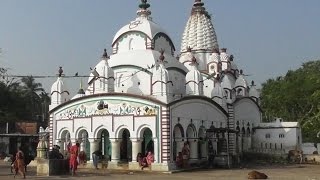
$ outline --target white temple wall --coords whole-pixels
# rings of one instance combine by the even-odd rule
[[[197,60],[197,62],[199,65],[198,64],[198,69],[199,71],[203,71],[207,70],[207,64],[210,59],[211,52],[205,52],[197,51],[193,51],[194,55]]]
[[[171,107],[172,114],[171,121],[172,119],[172,124],[173,126],[178,123],[178,118],[180,119],[179,123],[181,124],[185,131],[188,126],[191,122],[191,118],[192,120],[192,124],[194,124],[197,130],[198,130],[201,125],[203,120],[203,126],[204,126],[209,129],[212,124],[212,122],[215,127],[226,127],[227,122],[227,118],[225,114],[218,108],[214,105],[206,101],[197,99],[198,100],[194,99],[192,100],[186,100],[178,103]]]
[[[273,151],[281,151],[286,154],[289,150],[298,149],[300,145],[297,141],[298,128],[290,128],[280,127],[278,128],[274,128],[256,129],[254,134],[252,138],[252,144],[255,150],[268,150],[272,152]],[[280,135],[283,134],[284,136]]]
[[[173,88],[172,93],[173,99],[179,99],[186,94],[185,85],[185,75],[177,70],[170,69],[168,70],[169,76],[169,80],[172,81],[173,85]]]
[[[116,69],[115,72],[116,81],[115,82],[115,92],[123,93],[127,93],[141,95],[150,95],[151,91],[151,75],[148,73],[144,72],[137,68],[127,68],[125,69]]]
[[[246,130],[248,126],[247,127],[248,122],[250,126],[250,130],[252,130],[252,127],[256,127],[261,121],[261,112],[259,108],[252,100],[248,98],[245,98],[235,102],[234,106],[234,110],[235,116],[234,114],[235,122],[235,123],[239,122],[240,126],[241,129],[243,124],[245,128]]]

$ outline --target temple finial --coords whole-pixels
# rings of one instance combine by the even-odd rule
[[[151,6],[150,5],[147,1],[148,0],[141,0],[141,4],[140,2],[139,7],[140,8],[137,12],[138,15],[141,16],[147,16],[151,15],[151,11],[147,9]]]

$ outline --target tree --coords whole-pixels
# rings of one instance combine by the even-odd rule
[[[284,77],[280,76],[275,79],[270,79],[262,84],[261,105],[265,112],[264,121],[270,121],[269,117],[281,117],[285,120],[290,121],[295,121],[299,122],[302,128],[304,141],[315,141],[319,142],[320,139],[315,136],[320,130],[320,61],[311,61],[302,64],[302,67],[294,71],[290,70]]]
[[[39,94],[43,92],[45,92],[43,88],[41,83],[36,83],[34,78],[31,76],[26,76],[28,77],[24,77],[21,79],[22,85],[22,89],[24,97],[28,106],[26,107],[29,112],[30,112],[30,116],[28,116],[32,119],[36,119],[36,114],[40,114],[41,112],[41,100]]]

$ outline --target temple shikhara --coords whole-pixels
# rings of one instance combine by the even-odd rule
[[[108,161],[108,169],[120,169],[125,164],[128,169],[140,169],[136,159],[138,153],[145,154],[150,151],[154,153],[154,160],[150,170],[159,171],[168,171],[176,169],[176,158],[186,142],[189,146],[190,150],[189,164],[200,165],[207,162],[209,152],[215,154],[215,163],[222,165],[228,165],[238,162],[241,152],[252,149],[254,142],[259,150],[261,141],[255,137],[255,130],[261,122],[260,95],[253,82],[248,83],[244,74],[236,65],[236,60],[226,48],[220,48],[212,21],[213,17],[206,11],[204,2],[196,0],[192,6],[190,17],[187,21],[182,37],[180,52],[176,52],[176,48],[169,35],[151,16],[150,4],[145,0],[138,5],[137,17],[119,30],[114,36],[110,53],[105,50],[90,74],[85,88],[81,85],[77,94],[71,96],[64,80],[62,68],[51,89],[50,121],[49,126],[49,146],[59,145],[61,152],[66,153],[69,145],[79,142],[81,151],[85,152],[90,163],[91,153],[99,149]],[[285,149],[285,145],[280,144],[276,147]]]

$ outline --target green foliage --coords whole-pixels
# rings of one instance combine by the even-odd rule
[[[50,103],[50,99],[47,94],[42,87],[41,83],[36,83],[32,76],[28,77],[24,77],[20,80],[21,79],[12,78],[8,76],[7,69],[3,68],[0,68],[0,122],[25,121],[30,121],[38,120],[37,115],[46,115],[45,117],[47,118],[46,112],[48,111],[48,106]]]
[[[317,134],[320,130],[320,61],[311,61],[302,64],[302,67],[294,71],[290,70],[284,77],[278,77],[275,79],[269,79],[262,85],[261,100],[261,105],[264,111],[264,121],[269,121],[273,117],[281,117],[287,121],[295,121],[299,122],[302,128],[303,136],[303,140],[306,141],[320,142],[320,138],[317,138]]]

